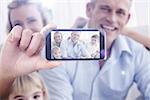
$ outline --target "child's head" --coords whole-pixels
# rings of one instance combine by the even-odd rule
[[[8,100],[48,100],[48,96],[46,87],[41,78],[38,74],[38,73],[35,72],[27,75],[25,75],[21,76],[16,78],[13,83],[10,89],[9,93]]]
[[[91,43],[94,44],[98,43],[99,41],[99,37],[96,33],[95,35],[92,35],[91,38]]]
[[[59,47],[55,46],[52,50],[52,54],[55,59],[60,59],[62,57],[61,50]]]

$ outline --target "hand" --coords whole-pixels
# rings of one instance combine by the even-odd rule
[[[54,62],[47,61],[47,60],[40,57],[40,52],[43,46],[44,42],[44,37],[42,33],[41,32],[37,33],[33,33],[31,30],[27,29],[24,29],[23,31],[22,27],[18,26],[15,26],[10,33],[7,38],[6,43],[5,43],[1,53],[0,64],[1,74],[2,78],[3,76],[8,77],[15,77],[20,75],[27,74],[29,73],[40,69],[51,68],[55,67],[59,65],[59,62]]]
[[[87,23],[87,19],[82,17],[78,17],[75,21],[72,27],[73,28],[83,28]]]

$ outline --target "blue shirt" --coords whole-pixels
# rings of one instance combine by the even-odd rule
[[[126,37],[120,35],[114,42],[111,50],[111,54],[107,61],[105,63],[102,69],[100,70],[99,66],[99,62],[94,60],[88,61],[64,61],[60,66],[50,70],[46,70],[41,72],[42,77],[43,76],[48,87],[49,93],[51,100],[123,100],[125,99],[129,89],[132,86],[133,82],[136,82],[140,91],[141,91],[145,98],[145,100],[150,100],[150,54],[143,46],[132,40]]]

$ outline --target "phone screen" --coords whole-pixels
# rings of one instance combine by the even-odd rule
[[[51,31],[50,31],[46,38],[46,58],[49,60],[93,60],[106,59],[106,39],[105,32],[101,30],[91,29],[56,29]]]

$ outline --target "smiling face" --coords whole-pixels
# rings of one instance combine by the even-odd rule
[[[43,22],[41,14],[38,9],[37,6],[36,6],[32,4],[26,4],[28,5],[23,5],[14,9],[11,10],[10,15],[10,21],[13,28],[15,25],[19,25],[23,27],[25,29],[30,29],[34,32],[38,32],[42,29],[43,25]]]
[[[96,38],[91,38],[91,44],[93,44],[93,45],[97,43],[98,41],[98,39]]]
[[[72,32],[71,35],[71,39],[73,43],[77,43],[80,37],[80,33],[76,31],[74,32]]]
[[[115,40],[122,29],[127,23],[129,19],[129,10],[131,3],[131,1],[129,0],[94,0],[96,1],[87,4],[87,15],[89,18],[89,27],[91,28],[95,28],[99,29],[101,28],[105,30],[106,32],[107,40],[108,41],[106,42],[111,41],[111,42]]]
[[[54,39],[56,43],[61,43],[62,39],[62,34],[58,32],[54,33]]]
[[[42,90],[37,87],[33,87],[29,90],[31,91],[27,91],[23,93],[11,93],[9,97],[9,100],[44,100],[44,95],[42,94],[44,94]]]
[[[92,35],[91,38],[91,44],[96,45],[98,42],[99,44],[99,36],[97,35]]]

